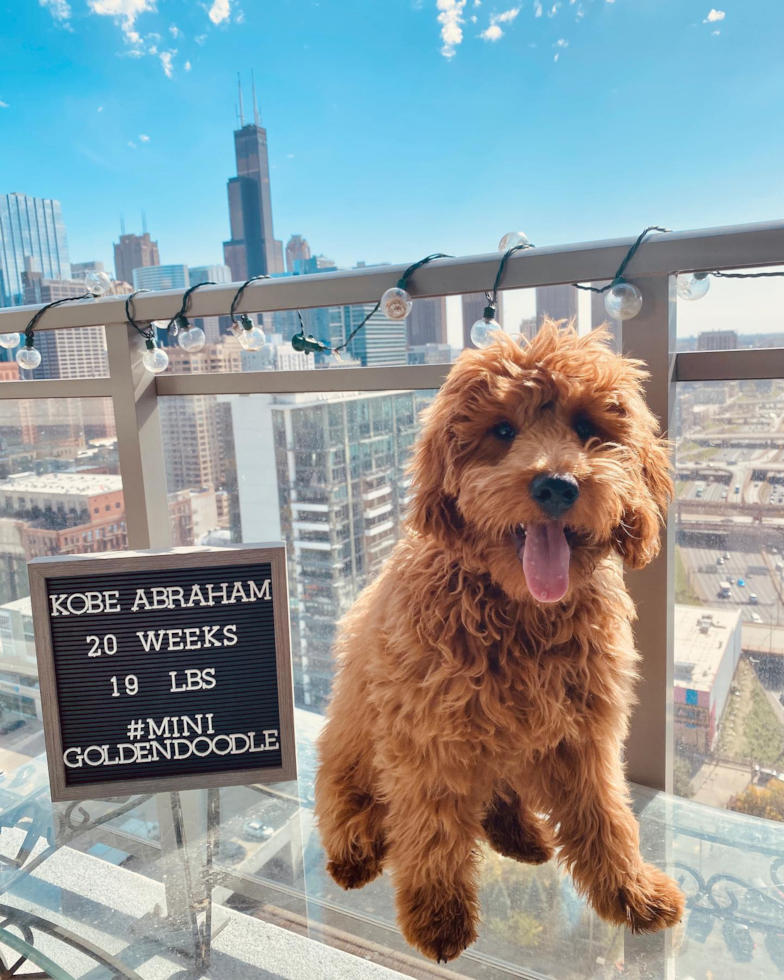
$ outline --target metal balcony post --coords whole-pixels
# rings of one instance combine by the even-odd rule
[[[668,518],[662,533],[662,545],[660,555],[644,570],[627,573],[627,583],[638,612],[635,634],[638,648],[642,656],[639,701],[634,710],[626,750],[628,776],[632,781],[660,790],[672,791],[673,736],[674,586],[669,570],[674,559],[674,523]],[[674,434],[675,385],[673,375],[676,340],[676,308],[673,276],[639,278],[635,283],[643,294],[643,308],[636,317],[623,323],[623,352],[646,362],[651,375],[646,387],[647,402],[660,421],[662,430],[672,439]]]

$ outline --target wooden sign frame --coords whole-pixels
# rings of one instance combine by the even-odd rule
[[[200,547],[37,558],[28,563],[28,567],[51,797],[55,802],[124,796],[136,793],[148,793],[294,780],[297,776],[287,574],[285,543],[235,545],[224,548]],[[281,755],[281,766],[174,776],[147,777],[67,785],[63,743],[47,583],[60,578],[110,575],[143,571],[158,571],[256,564],[269,563],[271,574]]]

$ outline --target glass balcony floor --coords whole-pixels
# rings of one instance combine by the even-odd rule
[[[312,814],[314,739],[323,721],[319,716],[296,709],[300,783],[220,789],[209,800],[206,791],[95,801],[77,805],[50,803],[44,755],[0,776],[0,925],[72,977],[193,978],[264,980],[275,977],[373,980],[396,975],[423,978],[469,978],[545,977],[560,980],[619,977],[712,980],[774,977],[784,973],[784,825],[634,787],[644,855],[676,876],[688,899],[685,921],[668,933],[642,937],[603,924],[577,894],[555,861],[540,867],[524,866],[486,851],[482,867],[483,922],[478,942],[448,966],[432,964],[407,946],[395,926],[393,892],[388,874],[358,892],[343,893],[328,877]],[[20,954],[5,945],[0,931],[0,953],[12,964]],[[184,850],[176,846],[175,823],[187,843]],[[212,869],[206,855],[212,839]],[[215,819],[207,821],[208,803]]]

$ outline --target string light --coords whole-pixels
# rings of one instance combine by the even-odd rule
[[[24,346],[17,353],[15,359],[20,368],[24,370],[33,370],[41,364],[41,355],[34,345],[34,338],[35,328],[45,312],[50,309],[67,303],[94,298],[93,293],[87,292],[84,294],[73,297],[65,297],[42,306],[34,315],[25,328],[24,335],[25,341]],[[10,343],[3,343],[2,346],[6,347],[16,346],[21,339],[18,334],[7,334],[2,336]],[[16,338],[16,343],[11,346],[10,342],[11,338]]]
[[[4,334],[0,334],[0,347],[7,349],[12,349],[18,346],[21,338],[19,333],[6,333]]]
[[[682,273],[677,276],[676,281],[676,290],[678,298],[688,301],[694,301],[700,299],[708,292],[710,285],[710,281],[707,273]]]
[[[190,307],[191,297],[194,292],[204,286],[215,285],[214,281],[206,281],[196,284],[187,289],[184,293],[181,307],[179,311],[168,323],[166,329],[169,334],[177,337],[179,346],[189,352],[196,352],[202,349],[206,342],[206,335],[201,328],[190,323],[187,314]],[[160,370],[165,370],[165,366]]]
[[[454,257],[443,253],[434,253],[414,263],[406,269],[396,285],[387,290],[373,308],[351,332],[342,343],[333,347],[319,340],[312,335],[305,335],[303,318],[297,309],[300,322],[300,333],[294,336],[291,341],[293,349],[307,354],[314,353],[329,353],[338,356],[340,351],[346,349],[356,335],[380,309],[389,319],[396,320],[406,319],[411,310],[413,301],[407,291],[408,282],[414,273],[420,268],[437,259]]]
[[[523,232],[510,232],[501,239],[500,246],[510,242],[505,249],[498,268],[492,291],[486,293],[487,304],[482,317],[473,324],[470,331],[470,339],[476,348],[485,349],[495,341],[495,332],[503,330],[496,319],[498,304],[498,292],[506,267],[508,260],[515,252],[530,249],[535,247]]]
[[[571,284],[576,288],[601,294],[606,292],[605,301],[605,308],[608,315],[615,319],[625,320],[633,318],[640,312],[643,302],[642,294],[636,286],[625,279],[623,275],[629,263],[648,235],[652,232],[666,233],[671,230],[658,226],[648,226],[638,237],[627,253],[620,265],[613,279],[608,285],[601,287],[586,286],[576,283]]]
[[[508,233],[501,238],[498,248],[499,252],[504,253],[516,246],[525,246],[532,247],[527,235],[522,231]]]
[[[104,271],[95,270],[87,272],[84,278],[85,287],[90,294],[96,298],[110,294],[112,292],[113,286],[110,276]]]
[[[265,346],[266,338],[262,328],[255,324],[249,314],[241,314],[237,320],[236,308],[247,286],[254,282],[261,280],[269,280],[272,276],[265,274],[261,274],[248,279],[238,288],[232,301],[230,309],[230,315],[232,320],[231,329],[232,334],[238,339],[243,349],[250,351],[259,351]]]
[[[125,303],[126,317],[129,324],[144,338],[147,347],[142,357],[142,361],[144,368],[154,374],[159,374],[167,369],[169,362],[169,357],[165,350],[157,346],[155,339],[155,330],[154,325],[161,321],[148,322],[145,327],[140,326],[135,319],[134,299],[139,293],[150,291],[145,289],[138,289],[131,293],[127,298]]]

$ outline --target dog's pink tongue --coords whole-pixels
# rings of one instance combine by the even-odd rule
[[[568,588],[569,576],[570,548],[565,536],[563,526],[553,520],[543,524],[530,524],[526,526],[526,537],[523,552],[523,568],[529,590],[535,599],[541,602],[556,602],[563,598]]]

